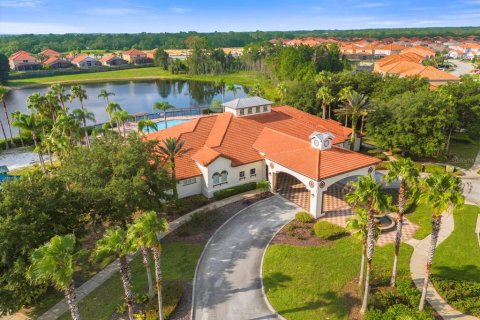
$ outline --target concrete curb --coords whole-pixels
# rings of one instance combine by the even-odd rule
[[[192,291],[191,314],[191,319],[194,320],[195,318],[194,307],[195,303],[195,286],[197,278],[198,268],[204,257],[204,256],[206,249],[211,242],[215,235],[229,222],[237,216],[246,210],[250,208],[266,201],[273,197],[277,197],[279,195],[274,195],[271,197],[269,197],[256,202],[242,209],[236,213],[231,217],[215,230],[215,231],[208,240],[204,247],[200,256],[197,262],[196,268],[195,269],[194,278],[192,284]]]

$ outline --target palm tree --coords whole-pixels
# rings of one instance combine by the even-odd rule
[[[264,90],[259,83],[256,83],[250,90],[249,95],[252,96],[263,96],[265,92],[264,91]]]
[[[351,114],[352,122],[352,131],[350,143],[350,147],[353,151],[355,145],[356,137],[356,130],[358,119],[361,116],[368,110],[369,104],[368,97],[355,91],[351,91],[346,98],[346,102],[344,103],[344,107],[335,111],[342,114],[348,112],[348,114]]]
[[[344,101],[346,101],[348,96],[350,95],[353,89],[349,86],[348,86],[341,89],[338,95],[339,95],[339,100]],[[348,123],[348,115],[349,109],[344,106],[340,108],[338,108],[335,112],[335,113],[340,114],[345,114],[345,127],[347,127]]]
[[[109,102],[106,108],[106,111],[109,116],[109,120],[112,121],[112,117],[115,112],[123,110],[118,103],[112,101],[110,102]],[[119,123],[120,122],[116,121],[117,128],[120,134],[120,128]]]
[[[175,109],[175,106],[172,105],[167,102],[156,102],[153,107],[153,110],[156,110],[163,111],[165,128],[167,128],[167,120],[166,111],[171,109]]]
[[[109,92],[105,89],[101,89],[99,94],[98,97],[98,98],[102,98],[106,100],[108,106],[109,102],[109,96],[115,96],[115,93],[113,92]]]
[[[11,114],[12,118],[13,122],[14,121],[21,116],[22,113],[20,111],[16,111]],[[19,133],[19,137],[21,142],[22,147],[24,146],[24,142],[22,136],[22,132],[20,128],[18,128]]]
[[[145,258],[148,254],[145,255],[146,248],[150,248],[152,250],[154,258],[156,279],[157,294],[159,310],[159,319],[163,320],[162,304],[161,281],[161,243],[157,235],[167,231],[169,226],[167,221],[163,218],[159,219],[154,211],[145,212],[145,213],[135,221],[135,222],[129,229],[129,236],[137,248],[141,248],[144,256],[144,265],[147,267],[147,277],[149,277],[149,290],[151,281],[149,260],[145,260]]]
[[[33,251],[31,258],[32,263],[28,271],[27,275],[34,283],[43,284],[52,284],[58,290],[64,291],[65,296],[71,313],[72,320],[80,320],[79,312],[75,294],[75,287],[73,277],[75,256],[74,252],[76,240],[74,234],[63,236],[54,236],[50,241]]]
[[[184,147],[184,141],[173,137],[171,137],[164,140],[157,146],[160,157],[164,163],[168,163],[170,165],[171,173],[171,178],[173,185],[173,196],[174,200],[178,200],[178,195],[176,179],[175,164],[175,159],[183,156],[183,155],[190,150]]]
[[[137,128],[138,132],[144,133],[145,128],[147,131],[147,133],[150,133],[150,130],[155,131],[159,130],[158,129],[157,124],[153,121],[149,119],[140,119],[137,124]]]
[[[57,120],[51,132],[55,132],[69,138],[72,145],[75,139],[74,138],[78,135],[80,128],[80,124],[77,120],[73,114],[68,114],[62,110],[58,115]]]
[[[222,78],[215,80],[215,87],[220,89],[222,101],[223,104],[224,100],[225,88],[226,84],[223,78]]]
[[[237,88],[234,84],[233,84],[228,84],[226,88],[226,91],[232,92],[234,97],[235,99],[237,94],[238,93]]]
[[[101,261],[104,266],[116,259],[119,259],[121,280],[124,288],[125,298],[128,308],[129,319],[134,320],[133,313],[133,295],[130,274],[130,269],[128,263],[127,256],[131,251],[131,245],[127,237],[127,232],[119,227],[116,228],[110,228],[105,231],[103,238],[97,241],[96,246],[93,253],[97,261]]]
[[[347,221],[347,228],[351,230],[353,234],[357,234],[361,237],[362,243],[362,255],[360,271],[359,280],[358,285],[361,286],[363,282],[364,278],[364,271],[366,255],[367,245],[368,227],[368,213],[366,209],[362,207],[355,208],[356,215]],[[379,228],[375,223],[375,231],[374,236],[377,241],[379,234]]]
[[[364,314],[367,309],[370,286],[370,277],[375,244],[375,222],[374,217],[375,213],[382,212],[387,208],[387,199],[382,190],[382,185],[377,183],[374,177],[367,175],[359,178],[358,181],[350,183],[354,190],[348,193],[345,198],[347,202],[355,208],[358,207],[364,207],[367,212],[367,267],[364,290],[364,296],[360,313]]]
[[[419,175],[419,171],[413,160],[406,158],[401,158],[397,160],[389,163],[389,171],[383,178],[388,184],[398,180],[400,181],[400,185],[398,199],[398,205],[397,226],[395,242],[395,253],[391,281],[391,286],[395,287],[396,283],[397,269],[397,265],[401,241],[403,221],[407,200],[410,193],[417,185]]]
[[[9,131],[10,135],[10,138],[12,146],[14,146],[13,134],[12,133],[11,124],[9,116],[8,111],[5,100],[6,100],[6,94],[7,96],[9,90],[5,87],[4,86],[0,86],[0,101],[2,101],[3,106],[6,118]],[[8,146],[7,138],[5,135],[6,145]],[[3,124],[2,126],[2,131],[3,129]]]
[[[89,98],[88,97],[86,94],[86,90],[81,87],[83,86],[79,85],[73,85],[71,88],[71,100],[75,99],[76,97],[79,101],[81,105],[81,108],[84,109],[83,101]]]
[[[125,122],[127,122],[129,120],[133,120],[134,118],[134,116],[128,114],[127,111],[123,110],[119,111],[117,111],[113,113],[112,119],[116,121],[118,126],[119,123],[121,123],[123,128],[123,136],[126,137],[126,133]],[[120,129],[118,129],[119,131],[120,134]]]
[[[330,119],[330,109],[332,104],[335,100],[334,96],[333,96],[331,91],[330,88],[326,87],[320,87],[316,95],[316,97],[320,102],[322,109],[322,118],[326,120],[327,111],[327,107],[329,110],[328,114]]]
[[[34,115],[21,114],[13,121],[13,126],[17,127],[27,134],[31,134],[33,141],[34,141],[35,149],[38,153],[41,166],[43,173],[46,173],[45,165],[42,153],[39,145],[37,139],[37,131],[39,126]]]
[[[421,312],[424,308],[425,300],[429,281],[429,277],[438,239],[440,229],[442,214],[448,210],[451,214],[456,206],[463,204],[464,198],[462,194],[461,183],[460,179],[448,173],[441,174],[433,174],[421,181],[421,194],[418,202],[430,205],[432,209],[432,230],[430,247],[428,253],[425,276],[419,308]]]
[[[279,82],[276,87],[276,90],[278,94],[280,97],[280,103],[283,104],[287,91],[287,87],[285,83],[286,82]]]
[[[59,101],[61,105],[63,110],[66,110],[65,101],[71,99],[71,96],[65,93],[66,92],[66,88],[61,84],[54,84],[50,87],[50,91],[57,99],[57,101]],[[73,95],[73,87],[75,87],[76,86],[72,86],[71,90]]]
[[[88,131],[86,128],[86,124],[87,120],[89,121],[96,122],[94,113],[87,111],[89,110],[83,109],[74,109],[72,112],[73,117],[79,122],[83,123],[83,127],[85,132],[85,137],[87,145],[90,150],[91,146],[89,138]]]

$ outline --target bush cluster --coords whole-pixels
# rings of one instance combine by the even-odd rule
[[[200,233],[208,229],[219,220],[220,217],[218,211],[214,210],[209,211],[201,211],[196,213],[192,215],[189,221],[178,228],[176,232],[178,236],[183,237],[187,237],[194,234]]]
[[[476,316],[480,316],[480,283],[475,281],[471,281],[451,279],[436,276],[432,276],[432,281],[441,295],[445,299],[456,308],[467,314],[471,314]]]
[[[305,223],[310,223],[314,221],[314,219],[309,213],[304,211],[301,211],[296,213],[295,218],[297,221]]]
[[[249,183],[248,183],[221,190],[214,192],[214,196],[215,200],[219,200],[227,198],[234,195],[242,193],[247,191],[254,190],[258,187],[256,182],[251,182]]]
[[[346,234],[346,229],[339,226],[335,224],[330,223],[326,221],[318,221],[314,226],[314,231],[317,237],[324,240],[331,240],[342,236]]]
[[[202,195],[195,195],[186,197],[174,202],[168,203],[165,206],[165,211],[169,214],[183,215],[189,212],[199,208],[205,205],[209,202],[208,198]]]

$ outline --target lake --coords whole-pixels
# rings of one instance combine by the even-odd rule
[[[130,114],[141,112],[153,113],[152,107],[155,102],[167,101],[178,109],[195,107],[210,106],[213,99],[221,101],[222,97],[219,89],[215,88],[214,84],[210,82],[189,81],[177,80],[156,80],[152,81],[136,81],[114,82],[83,84],[81,85],[87,92],[88,99],[84,102],[84,106],[95,115],[97,123],[108,122],[108,116],[105,110],[106,106],[106,100],[98,98],[100,90],[105,89],[116,94],[112,96],[109,99],[116,102]],[[10,91],[5,101],[10,114],[15,111],[20,111],[26,113],[30,112],[26,106],[26,102],[29,95],[38,92],[42,94],[48,92],[48,86],[43,87],[31,88],[13,90]],[[242,86],[237,85],[237,90],[236,97],[243,97],[246,95]],[[78,108],[81,106],[76,99],[73,103],[66,103],[70,109]],[[233,92],[225,92],[224,101],[228,101],[234,99]],[[0,119],[6,128],[5,113],[1,110],[0,115]],[[70,90],[70,86],[66,86],[67,92]]]

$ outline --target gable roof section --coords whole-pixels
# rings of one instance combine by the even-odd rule
[[[137,49],[134,48],[124,52],[123,54],[128,55],[146,55],[146,53]]]
[[[122,58],[116,55],[112,54],[108,55],[106,55],[99,59],[100,62],[108,62],[115,59],[119,59],[123,60]]]
[[[60,53],[52,49],[48,48],[44,50],[39,53],[45,56],[51,57],[53,56],[57,56],[57,58],[60,54]]]
[[[222,104],[222,106],[234,109],[238,109],[242,108],[259,106],[266,105],[271,105],[274,103],[273,102],[257,96],[253,96],[255,97],[238,98],[228,102]]]
[[[56,56],[50,56],[48,59],[43,62],[44,64],[51,65],[58,62],[63,63],[67,63],[69,62]]]
[[[36,60],[36,58],[31,55],[31,54],[25,51],[19,51],[10,57],[10,60],[18,61],[23,60]]]

